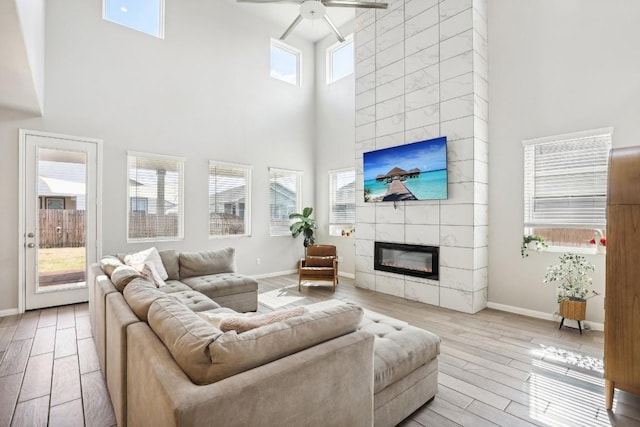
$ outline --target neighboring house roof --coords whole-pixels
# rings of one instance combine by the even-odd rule
[[[279,194],[278,195],[282,196],[290,200],[294,201],[296,200],[296,196],[295,191],[290,190],[286,187],[276,182],[271,182],[270,185],[270,192],[274,192]]]
[[[338,189],[335,194],[336,200],[334,201],[338,204],[355,204],[355,180]]]
[[[241,185],[220,192],[209,195],[209,204],[212,205],[216,203],[238,203],[240,204],[245,203],[245,185]],[[242,197],[238,197],[239,194]]]
[[[85,182],[76,182],[60,179],[40,176],[38,183],[38,196],[70,196],[85,195]]]

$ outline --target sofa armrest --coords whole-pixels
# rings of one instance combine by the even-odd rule
[[[373,426],[373,335],[358,331],[333,339],[278,360],[205,386],[194,385],[175,362],[166,348],[145,323],[134,323],[127,328],[128,353],[127,372],[128,424],[138,426],[195,426],[216,425],[235,426],[258,425],[267,427],[284,425]]]

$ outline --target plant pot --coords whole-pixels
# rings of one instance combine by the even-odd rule
[[[559,312],[562,317],[567,319],[578,320],[578,321],[585,320],[586,316],[586,300],[562,300],[560,303],[560,308]]]

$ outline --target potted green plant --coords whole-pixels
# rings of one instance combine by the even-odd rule
[[[526,250],[534,250],[538,252],[542,251],[544,249],[548,246],[545,241],[544,237],[536,235],[523,235],[523,238],[521,248],[521,254],[522,258],[530,256]]]
[[[304,236],[303,244],[305,248],[315,243],[314,230],[318,228],[316,220],[311,218],[310,217],[314,209],[310,207],[305,207],[302,213],[293,213],[289,215],[289,219],[295,219],[299,220],[290,225],[290,230],[294,239],[301,234]]]
[[[571,253],[565,253],[559,256],[560,263],[548,267],[544,277],[544,283],[552,283],[556,284],[557,294],[557,300],[560,305],[559,312],[562,317],[561,328],[565,318],[577,320],[581,332],[580,321],[585,319],[586,307],[587,299],[600,294],[590,288],[592,284],[592,278],[588,275],[595,270],[595,266],[591,263],[582,255]]]

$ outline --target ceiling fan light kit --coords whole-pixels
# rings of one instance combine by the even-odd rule
[[[334,7],[360,8],[371,9],[387,9],[388,4],[379,2],[365,1],[327,0],[236,0],[242,3],[260,3],[264,4],[283,3],[292,3],[301,5],[299,14],[293,22],[285,31],[279,39],[284,40],[295,28],[303,19],[316,20],[323,19],[334,33],[340,42],[345,42],[344,38],[327,13],[327,7]]]

